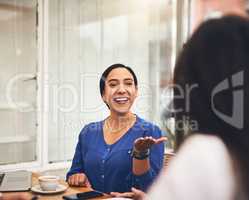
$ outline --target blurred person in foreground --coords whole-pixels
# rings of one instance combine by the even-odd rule
[[[167,171],[161,173],[157,181],[154,183],[145,199],[156,200],[164,199],[179,200],[185,199],[200,200],[244,200],[249,199],[249,82],[249,19],[237,16],[227,16],[217,19],[212,19],[205,22],[195,31],[184,47],[178,58],[175,69],[174,76],[174,82],[177,87],[174,87],[174,105],[177,122],[182,121],[186,125],[196,124],[198,126],[189,126],[190,136],[181,144],[176,156],[171,162]]]

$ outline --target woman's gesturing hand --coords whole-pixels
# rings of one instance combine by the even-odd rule
[[[91,187],[91,185],[87,177],[84,173],[78,173],[71,175],[68,179],[68,184],[71,186],[78,186]]]
[[[135,140],[134,145],[135,150],[139,152],[143,152],[147,150],[153,146],[154,144],[158,144],[167,140],[167,138],[165,137],[163,137],[156,139],[150,136],[151,137],[141,137]]]

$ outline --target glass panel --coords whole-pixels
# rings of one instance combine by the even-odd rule
[[[0,122],[1,126],[0,139],[0,164],[9,164],[23,162],[34,161],[36,158],[36,102],[36,70],[37,52],[36,29],[36,9],[37,1],[33,0],[21,0],[17,1],[13,0],[0,0],[0,25],[1,29],[0,36],[0,52],[1,56],[0,65],[0,94]]]
[[[162,125],[162,112],[161,93],[171,81],[172,77],[171,73],[172,69],[172,48],[173,22],[175,19],[173,12],[174,2],[167,0],[86,0],[82,1],[62,0],[49,1],[49,47],[48,51],[49,59],[48,79],[49,87],[49,102],[51,106],[48,117],[49,125],[48,129],[49,145],[49,153],[48,157],[50,162],[57,162],[72,159],[78,134],[83,126],[89,122],[103,119],[108,115],[108,110],[103,103],[99,94],[98,83],[100,74],[105,68],[114,63],[122,63],[133,68],[138,77],[139,85],[139,96],[133,108],[134,112],[140,116]]]

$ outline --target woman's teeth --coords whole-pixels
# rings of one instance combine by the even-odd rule
[[[121,97],[117,98],[114,98],[114,101],[118,103],[125,103],[129,100],[128,99],[127,97]]]

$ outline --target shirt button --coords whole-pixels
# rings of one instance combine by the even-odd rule
[[[107,151],[110,151],[110,148],[107,148]]]
[[[101,176],[104,180],[104,175],[102,175]]]
[[[105,163],[105,160],[103,158],[102,163]]]

